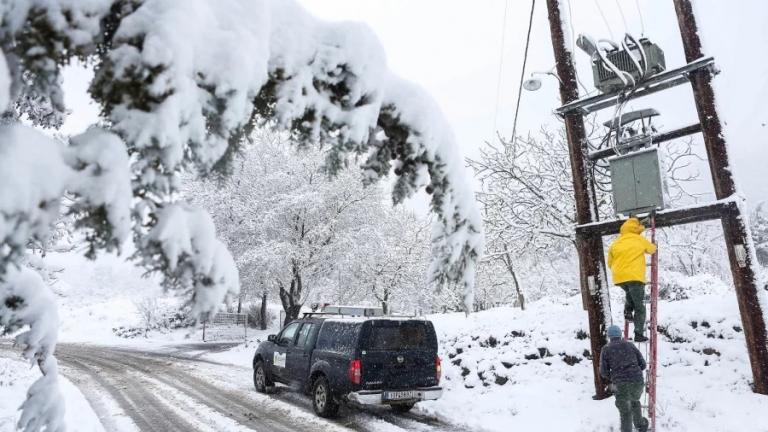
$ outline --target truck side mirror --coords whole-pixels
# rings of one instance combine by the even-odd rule
[[[270,342],[276,343],[277,339],[276,335],[274,334],[270,334],[269,336],[268,334],[267,340]]]

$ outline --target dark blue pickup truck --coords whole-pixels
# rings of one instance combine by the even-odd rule
[[[396,412],[408,412],[416,402],[440,398],[442,391],[439,385],[441,374],[441,361],[437,354],[437,339],[432,322],[422,319],[386,317],[366,318],[357,317],[345,318],[333,315],[309,315],[288,324],[276,335],[271,335],[259,345],[253,359],[254,383],[257,391],[264,392],[277,382],[294,386],[311,395],[315,412],[322,417],[336,416],[340,403],[390,405]]]

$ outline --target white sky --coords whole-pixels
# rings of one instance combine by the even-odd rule
[[[332,21],[351,20],[366,22],[380,38],[387,53],[390,68],[400,75],[425,87],[437,100],[453,127],[466,156],[476,156],[481,145],[494,138],[496,128],[504,135],[510,136],[530,5],[528,0],[298,0],[318,17]],[[768,41],[768,2],[761,0],[698,0],[699,22],[707,54],[713,55],[722,72],[716,79],[721,115],[727,121],[726,132],[737,181],[752,204],[768,198],[768,182],[764,171],[768,161],[768,62],[765,58]],[[642,8],[645,34],[664,48],[668,69],[684,63],[678,27],[671,0],[571,0],[575,35],[584,32],[598,38],[610,38],[609,30],[599,14],[599,4],[616,40],[627,30],[636,35],[642,31],[638,5]],[[663,114],[657,123],[664,131],[697,121],[689,85],[634,102],[628,109],[654,107]],[[555,79],[545,77],[542,89],[535,93],[523,92],[517,132],[536,131],[544,122],[555,126],[557,121],[551,112],[560,103]],[[67,104],[75,113],[65,126],[65,133],[81,132],[97,116],[97,108],[86,96],[87,81],[82,70],[69,70],[65,76]],[[536,6],[527,72],[549,70],[554,64],[544,1],[538,0]],[[582,82],[591,88],[592,80],[587,56],[577,51],[576,56]],[[508,7],[505,43],[502,56],[502,32],[505,3]],[[501,86],[497,85],[501,65]],[[496,110],[497,93],[500,109]],[[703,153],[703,145],[696,146]]]
[[[510,136],[531,2],[522,0],[299,0],[314,14],[324,19],[363,21],[372,27],[386,48],[390,68],[402,76],[423,86],[435,97],[453,126],[465,154],[474,157],[482,143],[494,138],[496,128],[505,136]],[[714,55],[722,73],[716,78],[721,114],[728,123],[726,130],[738,183],[751,202],[768,199],[768,180],[762,171],[768,163],[768,60],[764,59],[768,40],[768,2],[761,0],[698,0],[699,22],[708,54]],[[603,11],[617,40],[626,30],[638,36],[642,30],[638,6],[642,7],[645,35],[664,48],[668,69],[681,65],[685,62],[672,0],[571,0],[575,36],[583,32],[598,38],[611,38],[597,6]],[[685,85],[659,96],[640,99],[627,109],[653,106],[663,114],[658,123],[664,130],[695,123],[696,117],[690,87]],[[536,93],[523,92],[517,133],[538,130],[540,124],[558,122],[550,112],[560,103],[555,78],[544,78],[543,88]],[[545,1],[539,0],[536,5],[527,72],[549,70],[554,66]],[[592,74],[586,54],[576,52],[582,82],[591,88]],[[505,3],[508,8],[501,85],[497,87]],[[497,92],[501,104],[497,115],[495,107]],[[626,17],[626,28],[620,12]]]

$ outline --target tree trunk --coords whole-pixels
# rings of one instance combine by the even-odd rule
[[[388,290],[385,290],[383,297],[381,301],[381,305],[383,312],[384,315],[388,315],[390,313],[388,300],[389,298],[389,294],[390,294]]]
[[[261,305],[260,308],[259,327],[262,331],[267,329],[267,293],[266,291],[262,293]]]
[[[525,310],[525,301],[524,296],[521,291],[518,279],[516,276],[510,255],[505,246],[504,262],[513,279],[518,300],[521,310]]]
[[[301,295],[303,288],[301,274],[297,262],[293,261],[292,264],[292,279],[290,285],[289,290],[286,290],[284,285],[278,280],[278,285],[280,289],[279,293],[282,305],[286,315],[283,325],[286,325],[290,322],[298,318],[302,305],[300,302]]]

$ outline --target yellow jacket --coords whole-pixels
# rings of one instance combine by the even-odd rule
[[[617,285],[625,282],[632,281],[646,282],[646,266],[645,253],[652,254],[657,250],[656,246],[641,235],[644,230],[643,226],[637,218],[630,218],[621,226],[619,237],[609,246],[607,263],[612,272],[613,279],[613,283]]]

